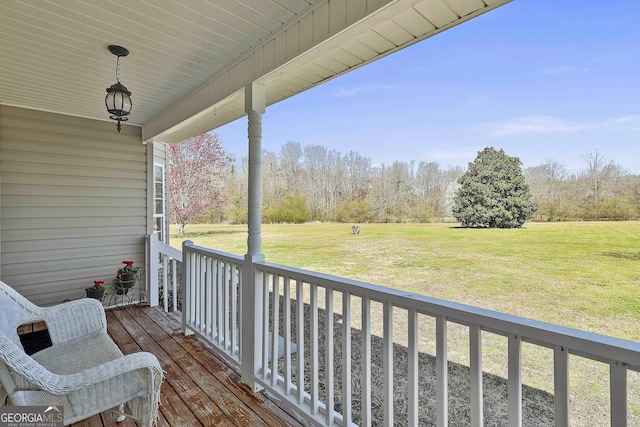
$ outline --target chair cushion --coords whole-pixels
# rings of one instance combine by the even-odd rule
[[[87,369],[121,357],[124,355],[117,346],[106,333],[100,332],[47,348],[36,353],[31,357],[52,372],[61,375],[66,375],[81,372]]]

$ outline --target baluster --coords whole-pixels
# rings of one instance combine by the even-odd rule
[[[222,280],[221,285],[223,289],[223,296],[224,300],[221,308],[223,313],[224,340],[223,343],[224,343],[223,347],[227,352],[231,348],[230,343],[230,315],[229,311],[230,305],[230,266],[228,262],[224,261],[223,272],[223,276]]]
[[[362,376],[361,380],[362,396],[362,406],[361,410],[362,414],[362,425],[367,427],[372,425],[371,401],[371,327],[370,298],[365,296],[362,299],[362,357],[361,361],[362,365]]]
[[[201,290],[201,284],[200,280],[201,276],[201,257],[198,253],[194,253],[194,315],[195,313],[194,322],[194,326],[197,330],[201,330],[201,306],[200,308],[201,298],[200,294]]]
[[[224,280],[224,265],[223,260],[217,259],[216,270],[216,290],[216,314],[217,320],[216,330],[217,342],[218,346],[224,346],[224,321],[223,317],[224,313],[224,290],[222,284]]]
[[[165,311],[168,311],[168,298],[169,288],[167,280],[168,276],[167,275],[167,256],[162,254],[161,253],[162,263],[161,261],[163,273],[162,275],[163,291],[163,307]],[[175,294],[174,299],[175,301]]]
[[[522,389],[521,366],[521,339],[517,336],[511,335],[508,339],[508,423],[509,427],[520,427],[522,423]]]
[[[269,325],[269,274],[265,272],[263,275],[263,338],[262,342],[263,346],[262,352],[263,358],[263,378],[265,381],[268,379],[269,363],[268,365]]]
[[[209,262],[209,256],[200,255],[200,263],[199,267],[200,271],[200,279],[199,284],[200,290],[199,295],[200,309],[200,325],[199,329],[202,334],[206,334],[208,329],[208,309],[207,304],[208,296],[207,287],[208,277],[207,266]]]
[[[274,388],[277,384],[278,372],[278,359],[279,323],[279,288],[280,276],[275,273],[272,277],[272,337],[271,371],[271,383]]]
[[[231,295],[230,302],[230,313],[231,317],[230,326],[230,349],[229,354],[233,357],[237,354],[238,344],[238,332],[239,328],[238,323],[238,306],[238,293],[237,270],[237,264],[233,263],[229,265],[230,274],[229,283]]]
[[[393,306],[386,301],[383,305],[383,367],[384,371],[383,376],[383,424],[388,427],[393,427],[393,350]]]
[[[333,288],[326,288],[325,293],[325,363],[326,409],[326,424],[330,426],[334,421],[334,330],[333,323],[334,313]]]
[[[305,347],[304,338],[304,293],[303,282],[299,278],[296,282],[297,322],[296,330],[297,328],[297,390],[298,404],[302,405],[304,402],[304,372],[305,364],[304,351]]]
[[[172,281],[171,285],[173,298],[172,299],[172,304],[173,312],[176,312],[178,308],[177,306],[177,302],[179,295],[178,289],[177,270],[177,262],[175,258],[171,258],[172,268]],[[169,290],[169,286],[166,280],[166,273],[165,276],[165,294],[168,294]],[[167,305],[165,299],[165,311],[167,311]]]
[[[419,374],[418,329],[417,325],[418,315],[416,309],[409,309],[408,312],[408,425],[414,427],[419,426],[419,392],[418,388],[419,384]]]
[[[343,336],[342,345],[342,410],[344,425],[349,427],[352,422],[352,388],[351,384],[352,380],[351,371],[351,296],[349,292],[343,292],[343,328],[342,332]]]
[[[197,283],[198,272],[197,265],[197,254],[192,252],[191,257],[191,261],[190,288],[191,296],[190,300],[191,310],[191,326],[196,329],[197,318],[198,320],[197,294],[198,290]]]
[[[211,271],[213,286],[211,294],[212,322],[212,333],[211,331],[212,342],[215,342],[219,344],[220,336],[219,330],[218,311],[218,303],[219,273],[219,260],[212,257],[211,266]]]
[[[319,407],[319,362],[318,339],[318,292],[316,284],[310,284],[310,338],[311,364],[310,368],[311,374],[311,413],[314,415],[318,413]]]
[[[567,427],[569,424],[569,389],[568,385],[569,381],[568,368],[568,350],[562,346],[554,347],[554,409],[555,427]]]
[[[436,404],[437,408],[436,413],[436,423],[438,427],[446,427],[448,424],[448,381],[447,328],[447,319],[439,315],[436,319]]]
[[[627,367],[619,362],[612,362],[610,365],[610,397],[611,407],[610,405],[611,423],[611,427],[626,427],[627,425],[628,408],[627,397]]]
[[[291,350],[291,307],[290,284],[290,278],[285,276],[284,281],[283,309],[284,323],[284,355],[285,359],[284,376],[284,391],[285,395],[291,394],[291,367],[292,363]]]
[[[187,250],[187,246],[183,244],[183,296],[182,319],[182,331],[186,336],[187,332],[187,325],[189,324],[190,308],[189,300],[190,296],[190,292],[189,288],[190,284],[189,278],[191,269],[189,264],[190,262],[190,254]]]
[[[481,328],[477,325],[471,325],[469,328],[470,352],[470,375],[471,397],[471,427],[483,427],[483,392],[482,387],[483,383],[482,372],[482,335]]]
[[[210,256],[207,263],[207,300],[206,304],[207,314],[207,335],[212,342],[215,336],[215,289],[216,285],[215,281],[216,277],[215,272],[215,268],[217,260]]]

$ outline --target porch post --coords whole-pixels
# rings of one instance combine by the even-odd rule
[[[245,91],[245,111],[248,116],[248,138],[249,142],[248,161],[248,255],[263,255],[261,249],[261,206],[262,202],[261,181],[261,149],[262,127],[262,116],[265,111],[265,87],[254,83],[246,86]]]
[[[149,306],[154,307],[159,305],[159,269],[158,254],[159,252],[158,247],[159,240],[158,233],[154,232],[148,235],[147,234],[148,250],[147,258],[148,260],[148,270],[149,272],[147,281],[148,295]],[[164,292],[167,292],[167,286],[165,282],[164,287]]]
[[[265,258],[261,248],[261,207],[262,203],[261,188],[261,154],[262,116],[265,111],[265,87],[254,83],[245,86],[245,111],[248,116],[248,140],[249,144],[248,159],[248,232],[247,245],[248,249],[242,271],[242,290],[241,294],[242,318],[241,341],[242,346],[241,359],[241,381],[251,388],[254,393],[262,388],[255,380],[258,373],[261,368],[261,351],[264,338],[261,334],[262,328],[261,322],[263,317],[263,298],[262,273],[255,270],[254,263],[263,262]]]

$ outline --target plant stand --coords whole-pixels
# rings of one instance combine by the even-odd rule
[[[141,311],[141,308],[143,297],[146,297],[146,293],[140,285],[141,281],[141,277],[137,274],[129,277],[124,277],[113,281],[113,291],[109,300],[109,307],[114,305],[119,308],[123,308],[129,306],[137,306]]]
[[[131,280],[116,279],[113,284],[113,292],[109,302],[109,306],[114,305],[121,308],[132,304],[133,300],[134,288],[137,280],[135,278]]]

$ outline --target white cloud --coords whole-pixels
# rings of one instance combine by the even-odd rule
[[[566,67],[561,67],[542,70],[541,69],[540,74],[547,75],[561,74],[568,73],[572,71],[571,67],[564,66]]]
[[[542,133],[544,134],[578,132],[588,130],[640,130],[640,116],[633,115],[616,118],[605,119],[598,121],[571,121],[559,117],[549,116],[524,116],[501,122],[489,123],[481,127],[488,129],[489,136],[496,137],[504,137],[527,133]]]
[[[333,96],[338,97],[348,97],[357,95],[363,92],[373,92],[386,90],[397,89],[401,86],[388,85],[376,84],[369,84],[371,85],[360,86],[350,87],[352,88],[339,87],[337,91],[333,93]]]

